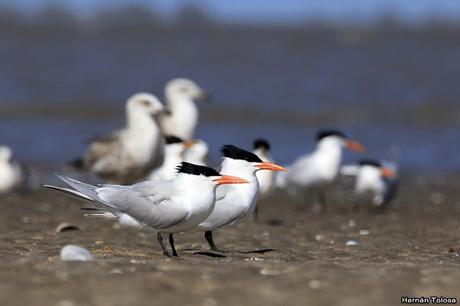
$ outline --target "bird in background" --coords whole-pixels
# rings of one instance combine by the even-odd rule
[[[233,184],[243,184],[250,183],[246,180],[238,177],[221,174],[211,168],[183,162],[177,167],[177,175],[171,180],[144,181],[130,186],[110,185],[93,186],[70,178],[58,175],[61,180],[67,184],[70,188],[47,185],[43,186],[87,201],[100,208],[116,215],[122,213],[127,215],[139,222],[154,229],[157,233],[157,238],[165,256],[172,256],[167,249],[163,240],[163,234],[169,235],[169,241],[173,256],[177,256],[173,234],[186,231],[194,228],[208,217],[214,208],[216,201],[216,189],[218,185]]]
[[[194,146],[195,142],[194,140],[185,141],[178,137],[169,135],[165,136],[164,159],[163,164],[159,167],[150,173],[147,178],[148,180],[161,179],[166,180],[173,179],[176,174],[176,168],[183,160],[184,153],[189,149]]]
[[[204,101],[209,99],[209,95],[199,86],[191,80],[183,78],[177,78],[168,82],[165,87],[166,105],[168,113],[163,115],[161,121],[163,131],[168,135],[174,135],[185,140],[190,140],[194,138],[195,132],[199,119],[199,112],[195,102],[203,100]]]
[[[226,173],[230,175],[239,177],[249,182],[249,184],[235,185],[229,185],[222,188],[218,189],[216,198],[217,200],[214,208],[211,214],[203,221],[198,226],[200,230],[205,231],[205,237],[212,251],[219,251],[214,242],[213,237],[213,231],[226,226],[232,226],[241,222],[252,213],[256,205],[257,198],[259,194],[259,184],[255,173],[261,170],[280,171],[284,171],[284,168],[271,162],[264,162],[255,154],[232,145],[226,145],[222,147],[223,162],[222,160],[221,172]]]
[[[259,184],[260,195],[260,199],[267,198],[274,189],[275,185],[275,172],[271,171],[258,171],[256,174]],[[274,160],[270,152],[271,147],[269,142],[265,139],[261,138],[257,138],[253,143],[253,153],[257,155],[262,161],[270,162],[274,163]],[[258,210],[259,206],[257,202],[254,212],[254,217],[257,222],[258,216]]]
[[[187,149],[184,153],[184,155],[183,160],[190,163],[206,166],[208,163],[208,156],[209,148],[206,142],[200,139],[194,139],[194,143],[190,146]]]
[[[164,149],[164,137],[159,124],[159,116],[166,111],[161,102],[153,95],[146,93],[138,93],[129,98],[126,104],[126,126],[122,129],[94,139],[89,146],[83,159],[74,162],[74,165],[81,166],[94,172],[103,179],[112,183],[121,184],[131,184],[142,179],[154,169],[158,167],[163,163]]]
[[[0,146],[0,194],[3,194],[15,191],[21,188],[25,181],[26,177],[22,166],[17,162],[13,160],[13,151],[9,147],[5,146]]]
[[[346,148],[352,151],[360,153],[365,152],[365,148],[359,143],[351,139],[342,132],[335,130],[320,130],[316,136],[316,149],[311,153],[299,157],[288,167],[286,173],[281,173],[277,176],[276,181],[277,187],[285,189],[291,194],[303,193],[304,196],[313,195],[315,196],[321,212],[327,211],[326,195],[327,191],[333,186],[338,177],[342,161],[343,149]]]
[[[399,184],[398,166],[395,162],[373,160],[371,159],[364,159],[359,161],[357,165],[346,165],[341,168],[341,174],[347,176],[353,176],[355,179],[355,184],[354,191],[356,196],[361,199],[370,201],[374,206],[382,208],[386,207],[396,196]]]

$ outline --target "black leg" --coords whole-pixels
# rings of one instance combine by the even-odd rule
[[[178,255],[176,251],[174,241],[173,235],[171,232],[169,235],[169,242],[173,253],[174,254],[172,255],[177,257]]]
[[[219,250],[214,243],[213,239],[213,235],[212,231],[206,231],[205,233],[205,237],[212,251],[219,251]]]
[[[160,232],[157,233],[157,238],[159,242],[161,247],[162,247],[164,254],[165,255],[168,257],[171,257],[171,255],[166,248],[165,244],[164,246],[163,238]]]
[[[254,208],[253,215],[253,219],[256,223],[258,220],[258,211],[259,203],[256,203],[255,210]]]
[[[325,193],[321,191],[319,192],[318,193],[318,202],[320,206],[320,212],[323,213],[327,212],[328,208],[326,200]]]

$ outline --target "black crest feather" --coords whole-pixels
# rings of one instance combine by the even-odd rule
[[[244,150],[233,145],[224,145],[221,151],[223,156],[228,158],[235,159],[244,160],[250,162],[257,162],[261,163],[262,161],[258,156],[251,152]]]
[[[178,173],[184,173],[194,175],[201,175],[209,177],[216,176],[221,176],[220,173],[213,169],[209,167],[197,165],[186,162],[182,162],[181,164],[176,167]]]
[[[181,143],[184,141],[180,138],[172,135],[167,135],[166,134],[165,139],[166,144],[170,144]]]
[[[382,167],[382,165],[379,161],[370,159],[363,159],[359,161],[359,165],[362,166],[373,166],[378,168]]]
[[[343,138],[348,138],[344,133],[337,130],[320,130],[317,134],[316,136],[316,140],[317,142],[321,140],[326,137],[333,136],[335,136]]]
[[[254,149],[258,149],[260,148],[264,149],[268,151],[271,149],[270,143],[265,139],[261,138],[257,138],[253,143],[253,145]]]

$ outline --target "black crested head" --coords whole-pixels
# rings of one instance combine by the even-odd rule
[[[175,136],[170,135],[166,135],[165,138],[165,139],[166,144],[170,144],[181,143],[184,141],[180,138]]]
[[[348,138],[345,134],[337,130],[321,130],[317,133],[316,137],[316,141],[318,142],[323,139],[330,136],[336,136],[342,138]]]
[[[363,159],[359,161],[359,165],[362,166],[373,166],[378,168],[382,167],[382,165],[379,161],[370,159]]]
[[[221,150],[223,156],[229,158],[237,160],[244,160],[250,162],[256,162],[261,163],[262,161],[258,156],[253,153],[239,148],[233,145],[224,145]]]
[[[207,177],[220,176],[221,176],[220,173],[213,169],[209,167],[193,164],[186,162],[182,162],[181,164],[177,166],[177,173],[182,173],[194,175],[202,175]]]
[[[254,150],[255,149],[263,149],[268,151],[270,150],[270,146],[269,142],[265,139],[261,138],[257,138],[253,143]]]

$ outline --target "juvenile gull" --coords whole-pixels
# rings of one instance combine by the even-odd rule
[[[164,149],[164,144],[163,135],[159,123],[159,115],[164,112],[164,107],[156,97],[147,93],[138,93],[127,100],[126,107],[126,126],[122,129],[101,137],[95,138],[90,145],[83,159],[83,165],[88,169],[93,171],[102,178],[113,183],[122,184],[131,184],[143,178],[153,169],[161,165],[163,161]]]
[[[169,113],[169,114],[162,116],[162,126],[166,135],[174,135],[188,141],[193,138],[198,124],[199,114],[195,101],[208,99],[207,93],[193,81],[185,78],[177,78],[168,82],[165,88],[166,103]]]

